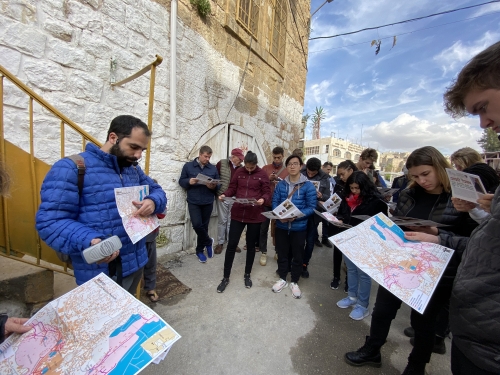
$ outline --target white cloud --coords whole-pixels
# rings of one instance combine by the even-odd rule
[[[479,150],[476,140],[480,138],[482,131],[477,123],[473,124],[467,124],[474,121],[455,122],[444,117],[438,122],[431,122],[406,113],[402,113],[394,119],[388,122],[385,121],[368,128],[364,131],[363,142],[369,142],[373,147],[376,143],[381,150],[404,151],[411,151],[417,148],[430,145],[435,147],[445,154],[449,154],[462,147],[471,147]]]
[[[353,83],[349,84],[346,90],[345,89],[345,94],[355,99],[358,99],[363,97],[372,92],[372,90],[367,88],[365,84],[364,83],[360,85],[352,84]]]
[[[478,9],[472,16],[473,17],[477,17],[494,12],[496,12],[500,11],[500,3],[495,3],[491,4],[488,4]]]
[[[324,80],[319,83],[312,84],[311,86],[307,88],[306,93],[307,100],[317,104],[324,105],[329,105],[328,99],[334,96],[337,93],[330,87],[333,81],[328,80]]]
[[[434,57],[434,60],[441,64],[442,69],[445,75],[449,72],[455,72],[459,66],[464,65],[464,63],[468,61],[474,56],[489,46],[498,41],[500,34],[487,31],[480,39],[470,43],[464,43],[460,40],[456,42],[451,46],[445,49],[439,54]]]

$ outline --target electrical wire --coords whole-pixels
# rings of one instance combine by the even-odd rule
[[[300,4],[300,0],[295,0],[299,7],[300,11],[296,12],[299,14],[299,17],[302,21],[306,30],[310,29],[309,28],[310,21],[308,22],[306,21],[303,10]],[[296,9],[297,11],[297,8]]]
[[[238,97],[245,78],[249,62],[252,49],[252,44],[253,38],[254,37],[250,36],[250,41],[249,45],[248,54],[243,73],[240,82],[237,93],[233,102],[226,116],[226,118],[224,122],[227,122],[230,113],[233,108]]]
[[[475,19],[493,14],[500,13],[500,11],[492,12],[478,16],[455,21],[429,27],[415,30],[408,32],[398,34],[380,38],[377,38],[380,40],[391,39],[395,36],[400,36],[410,34],[417,32],[448,25],[465,21]],[[360,45],[370,43],[373,41],[371,40],[368,41],[346,45],[339,47],[330,48],[321,50],[313,51],[309,51],[309,53],[317,53],[332,50],[341,49],[347,47]]]
[[[390,26],[406,23],[412,22],[440,15],[451,13],[462,10],[469,9],[480,6],[488,4],[496,3],[500,2],[500,0],[492,0],[484,3],[463,7],[441,12],[432,14],[425,16],[419,17],[397,22],[379,26],[373,27],[364,28],[359,30],[328,36],[322,36],[310,38],[308,40],[326,39],[333,38],[341,36],[356,34],[364,31],[373,30]]]

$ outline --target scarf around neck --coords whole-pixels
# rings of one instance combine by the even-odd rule
[[[362,201],[359,195],[355,195],[351,194],[346,199],[346,200],[351,210],[351,212],[353,212],[355,208],[359,206],[362,202]]]

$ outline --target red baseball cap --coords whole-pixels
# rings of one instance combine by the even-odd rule
[[[241,149],[240,148],[236,148],[231,151],[231,155],[238,157],[242,162],[244,159],[244,155]]]

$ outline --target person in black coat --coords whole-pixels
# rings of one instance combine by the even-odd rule
[[[445,230],[434,228],[407,228],[411,230],[425,230],[428,234],[444,236],[468,236],[477,225],[466,213],[459,212],[455,209],[451,200],[451,186],[445,169],[452,167],[441,153],[433,147],[427,146],[416,150],[410,155],[406,163],[412,181],[408,189],[402,192],[395,211],[395,215],[432,220],[436,222],[449,225]],[[430,300],[423,315],[412,309],[411,316],[411,323],[415,333],[414,347],[408,359],[408,364],[403,374],[425,375],[425,365],[429,362],[434,345],[436,317],[449,300],[454,279],[460,259],[461,254],[456,251],[447,267]],[[379,287],[373,312],[370,333],[366,340],[365,345],[356,351],[345,353],[345,361],[354,366],[371,365],[377,367],[381,366],[380,348],[384,345],[388,335],[392,321],[395,317],[402,302],[398,298],[383,287]]]
[[[338,195],[341,199],[345,197],[345,184],[350,175],[354,172],[358,170],[357,166],[350,160],[345,160],[337,165],[337,171],[336,182],[333,193]],[[334,245],[333,258],[333,278],[330,284],[331,289],[337,290],[340,285],[340,278],[342,259],[342,252]],[[350,209],[344,199],[338,211],[335,215],[338,219],[345,223],[348,223],[350,218]],[[346,229],[331,224],[328,228],[328,237],[334,236]],[[348,278],[346,273],[344,290],[347,294],[348,288]]]
[[[348,223],[354,226],[359,224],[364,221],[351,216],[355,215],[364,215],[373,216],[380,213],[388,214],[388,207],[371,178],[361,171],[356,171],[350,175],[346,182],[346,189],[350,190],[344,199],[350,209],[351,217]],[[349,281],[348,296],[337,302],[338,308],[346,308],[353,307],[349,316],[354,320],[362,320],[370,314],[368,309],[371,287],[371,277],[364,272],[358,267],[348,258],[344,256],[344,259],[347,266],[347,272]]]

